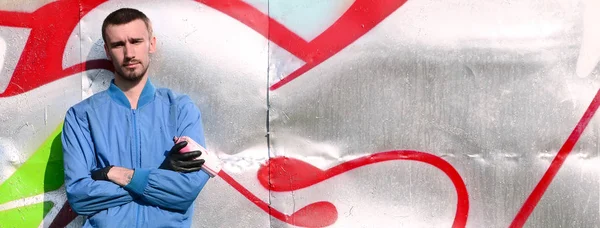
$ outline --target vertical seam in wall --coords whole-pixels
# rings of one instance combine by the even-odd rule
[[[267,165],[271,157],[270,126],[270,84],[270,42],[270,0],[267,0],[267,40],[266,38],[267,46],[267,52],[266,59],[267,57],[266,91],[266,101],[267,105],[266,120],[266,127],[267,135],[266,133],[267,141]],[[269,222],[269,227],[272,227],[271,206],[271,190],[269,187],[268,192],[268,198],[269,212],[268,216]],[[268,165],[268,181],[270,187],[271,185],[271,167],[272,166]]]

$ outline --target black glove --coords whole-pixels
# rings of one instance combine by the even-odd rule
[[[200,170],[205,161],[204,159],[193,160],[202,154],[201,151],[192,151],[185,153],[180,153],[180,150],[186,146],[187,146],[187,142],[185,140],[174,145],[159,168],[160,169],[170,170],[182,173],[187,173],[196,171]]]
[[[101,169],[96,170],[91,172],[91,176],[93,180],[100,180],[109,181],[108,176],[107,177],[109,170],[114,166],[110,165],[112,166],[108,166]]]

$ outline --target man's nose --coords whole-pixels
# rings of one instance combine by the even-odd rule
[[[130,59],[131,59],[135,57],[135,51],[133,45],[129,43],[127,43],[125,44],[124,53],[124,57]]]

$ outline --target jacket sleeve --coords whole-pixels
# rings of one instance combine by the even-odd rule
[[[80,215],[91,215],[103,210],[125,204],[131,202],[133,199],[130,193],[114,183],[106,181],[96,181],[91,178],[91,172],[96,166],[96,159],[94,153],[88,122],[84,119],[78,118],[73,108],[70,108],[66,115],[61,137],[62,141],[65,176],[66,192],[68,201],[75,212]]]
[[[209,179],[209,175],[204,170],[188,173],[181,173],[168,170],[156,169],[135,169],[131,182],[123,188],[129,191],[135,196],[140,197],[149,204],[174,211],[185,212],[189,209],[200,192]],[[177,116],[177,134],[181,136],[188,136],[201,145],[205,147],[205,143],[201,115],[198,109],[186,95],[183,103],[178,107]]]

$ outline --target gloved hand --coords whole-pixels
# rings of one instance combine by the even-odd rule
[[[200,151],[192,151],[185,153],[180,153],[180,150],[186,146],[187,146],[187,141],[183,141],[174,145],[163,162],[158,169],[172,170],[177,172],[184,173],[192,172],[200,170],[205,161],[204,159],[193,160],[198,157],[203,153]]]
[[[101,169],[96,170],[91,172],[91,176],[93,180],[100,180],[109,181],[108,177],[108,173],[113,166],[111,165],[112,166],[108,166]]]

